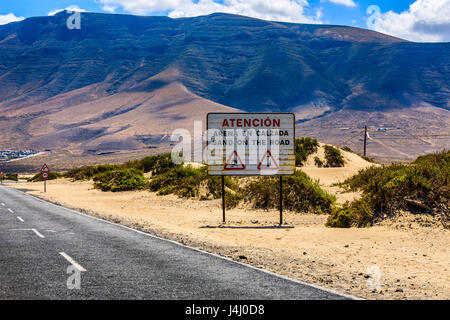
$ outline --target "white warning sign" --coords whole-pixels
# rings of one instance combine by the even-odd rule
[[[291,113],[209,113],[207,117],[207,145],[205,157],[210,175],[292,175],[295,171],[295,115]]]

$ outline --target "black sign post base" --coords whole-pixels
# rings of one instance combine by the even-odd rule
[[[225,188],[224,177],[222,174],[221,178],[222,190],[222,200],[223,222],[224,223],[226,222],[225,213]]]
[[[283,196],[282,181],[282,177],[280,174],[279,185],[279,192],[280,192],[279,196],[280,204],[279,202],[280,216],[280,226],[282,226],[283,222]]]

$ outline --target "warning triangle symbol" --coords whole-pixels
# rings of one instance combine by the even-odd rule
[[[45,164],[44,164],[40,171],[43,172],[48,172],[49,170],[48,166]]]
[[[278,163],[276,161],[269,150],[268,149],[260,161],[257,168],[259,169],[257,170],[274,170],[279,169]]]
[[[224,170],[244,170],[246,167],[244,163],[243,163],[238,155],[236,150],[235,149],[226,162],[224,168]]]

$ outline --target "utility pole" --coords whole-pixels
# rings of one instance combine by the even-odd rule
[[[367,126],[365,126],[364,139],[364,150],[363,155],[366,156],[366,151],[367,135]]]

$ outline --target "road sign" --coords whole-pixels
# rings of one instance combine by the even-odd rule
[[[245,175],[249,176],[268,175],[292,175],[295,171],[295,115],[291,113],[208,113],[207,118],[207,142],[208,146],[206,158],[208,173],[212,175]]]
[[[260,170],[278,170],[279,168],[277,162],[272,155],[270,150],[267,150],[263,157],[261,159],[259,163],[257,168]]]
[[[207,142],[206,159],[208,174],[222,177],[222,199],[223,223],[225,223],[225,191],[224,176],[229,175],[254,176],[263,175],[278,175],[280,180],[279,190],[280,194],[280,226],[283,222],[283,205],[282,175],[291,175],[295,173],[295,115],[291,113],[208,113],[207,118]]]
[[[47,164],[44,164],[41,169],[40,171],[41,173],[46,172],[48,173],[49,172],[49,168],[48,168]]]
[[[225,170],[244,170],[246,166],[245,165],[242,161],[237,153],[236,149],[230,156],[225,164],[224,169]]]
[[[49,175],[49,171],[50,171],[47,165],[47,164],[44,163],[44,164],[41,169],[40,171],[41,175],[42,179],[43,177],[44,183],[44,192],[46,192],[46,180],[48,179]]]

